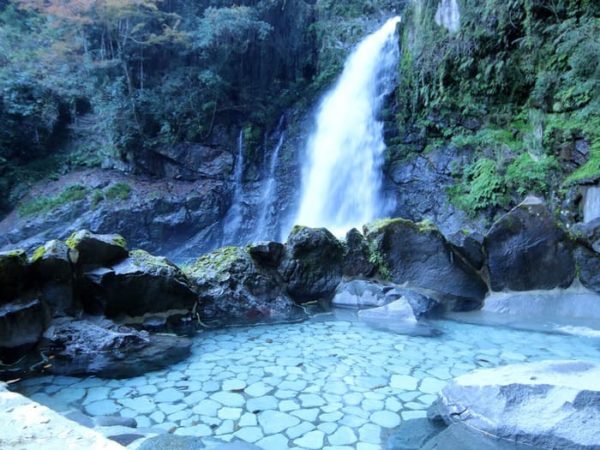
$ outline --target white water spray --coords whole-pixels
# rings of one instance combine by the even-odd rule
[[[384,213],[381,192],[382,175],[381,168],[385,145],[383,137],[383,123],[378,119],[385,97],[393,90],[399,54],[396,31],[400,18],[396,17],[387,21],[384,26],[361,42],[347,60],[342,74],[334,89],[326,95],[322,102],[316,118],[316,125],[307,145],[307,159],[303,168],[303,180],[301,202],[295,223],[315,227],[326,227],[336,234],[340,234],[353,227],[361,226]]]
[[[457,32],[460,28],[460,9],[457,0],[441,0],[439,4],[434,18],[437,25],[442,26],[452,33]]]
[[[588,223],[600,217],[600,187],[595,186],[587,189],[584,198],[584,205],[583,210],[584,218],[584,222]]]
[[[277,224],[277,218],[274,211],[276,205],[277,171],[279,160],[279,156],[285,140],[285,131],[283,130],[284,120],[283,116],[279,122],[276,132],[279,136],[275,147],[272,153],[269,164],[269,171],[267,180],[262,197],[261,208],[260,214],[257,223],[257,227],[256,240],[275,239],[274,230]]]
[[[238,154],[235,162],[234,177],[235,188],[232,200],[232,204],[225,217],[224,222],[224,228],[222,245],[232,245],[238,242],[239,236],[238,236],[242,221],[243,180],[244,152],[244,139],[243,130],[241,130],[238,139]]]

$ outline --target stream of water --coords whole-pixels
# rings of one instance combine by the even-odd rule
[[[308,142],[303,171],[301,201],[295,223],[315,227],[326,227],[337,234],[341,234],[351,228],[361,226],[384,213],[384,203],[381,196],[382,173],[381,169],[384,150],[383,125],[379,117],[385,98],[394,89],[399,53],[396,30],[400,17],[389,19],[379,30],[364,39],[348,58],[341,76],[336,85],[324,98],[318,111],[313,132]]]
[[[243,200],[243,180],[244,158],[244,139],[243,130],[241,130],[238,137],[238,143],[237,156],[235,161],[234,178],[234,191],[231,206],[226,215],[224,221],[224,225],[222,246],[229,245],[234,245],[238,243],[239,237],[239,232],[242,224],[243,216],[242,204]]]

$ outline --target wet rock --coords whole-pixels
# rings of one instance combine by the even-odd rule
[[[93,265],[108,266],[121,260],[128,256],[128,252],[125,239],[121,236],[116,234],[110,234],[106,235],[94,234],[86,230],[81,230],[71,235],[66,242],[68,246],[78,252],[78,263],[84,265]]]
[[[402,297],[401,298],[390,303],[384,306],[359,311],[358,316],[362,321],[379,322],[388,321],[399,322],[403,322],[403,321],[415,323],[417,320],[410,304],[406,298]]]
[[[521,204],[505,215],[494,224],[486,236],[484,244],[488,258],[488,265],[491,287],[495,291],[510,290],[521,291],[539,289],[552,289],[558,287],[568,287],[575,278],[575,264],[572,252],[572,244],[568,236],[557,224],[550,212],[540,200],[530,196]]]
[[[375,272],[375,266],[370,260],[370,253],[367,241],[361,233],[356,229],[352,229],[346,234],[345,245],[345,251],[343,259],[343,275],[347,277],[369,277]]]
[[[216,324],[249,323],[264,321],[279,321],[294,320],[305,317],[303,311],[296,306],[285,290],[285,284],[277,270],[257,264],[244,248],[226,247],[200,258],[186,269],[187,274],[197,287],[198,297],[198,311],[203,322]]]
[[[476,432],[465,426],[460,424],[453,424],[428,441],[422,447],[412,447],[416,450],[519,450],[546,450],[545,448],[511,442]],[[411,447],[389,447],[393,450],[412,450]]]
[[[353,280],[340,283],[336,289],[332,302],[332,306],[347,308],[366,308],[382,306],[389,302],[385,294],[385,285],[375,282],[364,280]]]
[[[285,249],[283,244],[275,242],[261,242],[252,244],[248,247],[248,251],[251,257],[260,265],[271,267],[278,267],[284,253]]]
[[[445,429],[443,426],[432,422],[426,419],[415,419],[402,422],[399,427],[395,428],[387,440],[387,448],[391,450],[421,450],[424,444]],[[461,448],[460,446],[455,448]]]
[[[600,365],[592,362],[571,360],[567,361],[548,361],[508,366],[492,369],[478,370],[454,379],[443,389],[437,406],[439,413],[447,424],[460,423],[472,429],[494,437],[542,448],[559,448],[590,449],[600,447],[600,436],[597,432],[600,427]],[[437,446],[424,448],[449,448]]]
[[[50,320],[49,313],[45,305],[38,299],[24,299],[12,302],[0,306],[0,359],[5,363],[10,363],[19,358],[38,343]]]
[[[124,378],[137,376],[149,371],[161,369],[184,359],[190,354],[191,341],[186,338],[168,335],[153,335],[123,326],[119,326],[108,320],[98,318],[77,320],[69,318],[54,319],[44,334],[41,346],[47,355],[53,356],[52,365],[47,370],[53,374],[79,376],[84,375],[93,375],[105,378]]]
[[[286,243],[286,256],[280,267],[283,278],[287,283],[287,289],[290,296],[298,303],[304,303],[320,299],[331,299],[342,278],[342,266],[344,250],[342,244],[327,230],[323,228],[315,229],[296,225],[291,232]]]
[[[449,309],[456,310],[470,310],[480,306],[487,291],[487,286],[475,270],[454,254],[453,250],[438,229],[427,223],[416,223],[403,219],[391,219],[365,226],[365,233],[374,254],[374,258],[378,263],[378,275],[398,284],[407,283],[409,287],[423,288],[439,293]]]
[[[598,293],[600,293],[600,254],[582,246],[578,246],[575,251],[575,258],[577,266],[579,279],[585,287]]]
[[[448,240],[456,252],[462,256],[471,266],[477,270],[480,270],[483,266],[485,262],[485,256],[483,250],[483,235],[476,233],[472,233],[461,231],[448,235]]]
[[[110,318],[122,314],[133,316],[139,316],[148,313],[172,310],[191,310],[196,300],[196,295],[190,282],[183,272],[166,258],[153,256],[143,250],[133,250],[128,258],[109,268],[100,268],[88,271],[84,275],[84,281],[81,289],[82,301],[87,311],[91,313],[103,313]]]
[[[73,280],[74,274],[74,265],[77,260],[77,251],[68,247],[65,243],[57,240],[53,240],[40,247],[35,251],[31,260],[32,274],[40,286],[40,298],[49,306],[53,316],[62,315],[75,315],[78,309],[75,303]]]
[[[147,169],[164,177],[189,181],[193,181],[208,177],[214,177],[226,179],[233,169],[233,156],[231,153],[215,147],[210,147],[198,144],[190,143],[182,143],[175,145],[164,146],[153,150],[156,158]]]
[[[578,223],[573,226],[570,231],[572,236],[582,245],[597,253],[600,253],[600,218],[599,218],[587,223]]]
[[[13,251],[0,252],[0,303],[15,299],[23,289],[29,275],[29,268],[26,253],[22,250],[11,250]]]

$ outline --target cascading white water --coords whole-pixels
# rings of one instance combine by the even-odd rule
[[[316,119],[316,125],[307,145],[307,158],[303,168],[303,180],[300,207],[294,223],[310,226],[326,227],[337,234],[370,221],[384,213],[381,192],[382,175],[381,168],[385,145],[383,137],[383,123],[378,119],[385,97],[393,90],[399,53],[396,31],[400,18],[396,17],[387,21],[384,26],[361,42],[347,60],[343,72],[334,89],[326,95],[321,104]]]
[[[583,211],[584,217],[584,222],[588,223],[600,217],[600,187],[591,187],[587,189],[585,194]]]
[[[224,222],[223,238],[222,245],[233,245],[238,243],[238,236],[242,221],[243,179],[244,153],[244,139],[243,130],[241,130],[238,139],[238,153],[235,161],[234,178],[235,187],[231,205],[225,217]]]
[[[283,146],[285,139],[285,132],[283,129],[284,117],[282,117],[277,128],[276,132],[279,136],[268,165],[269,169],[267,180],[262,197],[260,214],[257,222],[256,231],[256,238],[259,240],[272,239],[276,239],[274,227],[276,224],[271,223],[274,217],[273,210],[276,199],[276,193],[277,181],[276,172],[278,165],[280,152]]]
[[[457,0],[441,0],[439,4],[434,18],[437,25],[445,27],[449,31],[453,33],[459,30],[460,26],[460,9]]]

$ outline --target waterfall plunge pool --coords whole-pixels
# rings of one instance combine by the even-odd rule
[[[442,332],[434,337],[408,336],[370,328],[359,322],[347,320],[347,315],[328,314],[300,323],[224,329],[204,332],[195,337],[192,354],[187,360],[164,370],[125,380],[47,376],[22,381],[11,388],[66,415],[117,416],[136,419],[138,428],[194,436],[210,441],[246,441],[264,449],[283,450],[289,448],[335,448],[370,450],[387,448],[386,436],[403,421],[425,417],[427,408],[435,401],[437,393],[449,379],[473,370],[515,363],[553,359],[579,359],[600,361],[600,337],[588,337],[470,324],[447,320],[433,321],[428,324]]]

